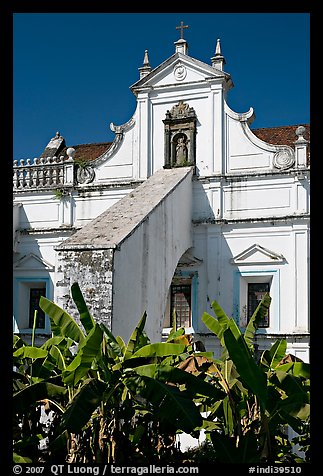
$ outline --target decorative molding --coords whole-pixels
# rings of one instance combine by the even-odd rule
[[[181,63],[178,63],[174,68],[174,76],[177,81],[181,81],[184,80],[187,74],[187,71],[185,66]]]
[[[76,174],[77,182],[81,184],[86,184],[90,183],[94,180],[95,176],[95,173],[91,165],[87,165],[83,167],[78,166]]]
[[[38,256],[33,253],[24,256],[14,263],[13,268],[16,272],[18,270],[29,271],[35,271],[33,270],[42,271],[53,271],[55,270],[55,266]]]
[[[286,261],[283,255],[269,250],[262,246],[258,244],[254,244],[234,257],[230,260],[231,264],[240,265],[255,265],[264,264],[283,263]]]
[[[102,154],[93,161],[91,165],[95,167],[110,159],[119,149],[123,141],[124,137],[124,133],[131,129],[135,125],[135,120],[133,116],[129,121],[122,125],[118,126],[110,122],[110,128],[116,135],[110,147]]]
[[[287,169],[291,167],[295,164],[295,155],[292,149],[286,146],[282,149],[276,152],[274,156],[273,163],[274,167],[278,168],[279,169]]]
[[[187,104],[180,100],[177,104],[172,107],[171,111],[167,111],[166,115],[166,119],[180,119],[192,117],[196,117],[196,115],[194,109]]]
[[[181,100],[170,109],[166,111],[166,116],[163,122],[165,126],[164,129],[164,156],[165,160],[164,164],[164,168],[168,168],[195,165],[196,157],[196,125],[197,117],[194,108]]]
[[[224,108],[226,114],[233,119],[240,122],[247,122],[245,123],[250,124],[254,121],[255,117],[254,109],[251,106],[250,108],[247,112],[243,113],[238,113],[234,111],[225,103]]]

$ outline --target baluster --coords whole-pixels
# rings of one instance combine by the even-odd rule
[[[32,186],[31,175],[31,170],[30,165],[31,167],[31,163],[30,159],[27,159],[26,161],[25,178],[25,184],[27,187],[31,187]]]
[[[23,188],[25,184],[24,177],[25,173],[24,164],[24,159],[20,159],[19,171],[18,176],[18,186],[19,188]]]
[[[63,185],[64,183],[64,170],[63,166],[64,165],[60,166],[58,170],[59,174],[59,178],[58,183],[59,185]]]
[[[46,185],[49,186],[51,185],[52,181],[51,177],[52,175],[51,158],[49,157],[47,158],[46,167]]]
[[[14,160],[13,165],[14,165],[13,176],[13,184],[14,188],[18,188],[19,181],[18,180],[18,168],[17,170],[18,165],[18,161],[16,160]]]
[[[39,179],[39,186],[42,187],[45,185],[45,179],[44,181],[45,175],[44,170],[45,160],[46,159],[42,158],[40,160],[39,167],[40,165],[38,177]]]
[[[33,179],[33,186],[37,187],[39,184],[39,171],[38,167],[40,162],[39,158],[34,158],[34,164]]]

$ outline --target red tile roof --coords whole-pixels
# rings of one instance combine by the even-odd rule
[[[75,149],[75,153],[74,160],[78,162],[92,161],[101,156],[104,152],[108,150],[112,143],[113,142],[105,142],[103,143],[96,143],[82,144],[71,146],[69,146]],[[66,151],[68,147],[66,146],[62,152],[62,156],[63,154],[65,159],[67,156]]]
[[[268,143],[278,145],[287,145],[293,147],[297,137],[295,132],[297,128],[301,125],[305,127],[306,131],[304,135],[304,138],[309,141],[310,139],[310,124],[299,124],[297,125],[285,126],[255,129],[251,129],[254,134],[260,139]]]

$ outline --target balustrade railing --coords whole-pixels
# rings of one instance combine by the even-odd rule
[[[74,163],[72,159],[70,158],[64,161],[63,156],[59,157],[40,158],[36,158],[32,161],[29,159],[22,159],[19,161],[15,160],[13,163],[13,188],[19,190],[33,188],[56,188],[60,186],[69,185],[73,185],[73,171]]]

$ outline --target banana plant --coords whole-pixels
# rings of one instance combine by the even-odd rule
[[[215,385],[220,385],[225,392],[225,396],[222,401],[217,401],[211,406],[208,421],[217,421],[217,427],[213,430],[211,424],[205,425],[208,436],[212,442],[219,461],[232,462],[265,462],[298,461],[299,457],[293,453],[291,443],[280,429],[288,425],[298,432],[303,432],[304,423],[308,422],[310,410],[309,399],[309,364],[302,362],[284,362],[291,356],[286,356],[287,342],[282,339],[277,340],[270,349],[263,352],[261,358],[257,361],[254,343],[255,335],[259,322],[270,306],[270,296],[266,294],[252,316],[243,334],[233,319],[228,317],[216,300],[212,305],[216,318],[205,312],[201,319],[209,329],[216,334],[223,348],[222,357],[214,362],[215,370],[212,375]]]
[[[42,403],[46,403],[54,414],[53,423],[47,433],[49,441],[47,451],[49,459],[58,454],[63,455],[66,445],[71,448],[67,457],[69,461],[104,461],[115,462],[134,454],[137,459],[146,460],[154,454],[157,460],[162,457],[163,450],[174,446],[174,436],[177,431],[191,432],[202,424],[202,418],[194,398],[217,398],[221,391],[203,379],[175,367],[193,353],[190,337],[184,336],[184,330],[174,329],[167,342],[151,343],[144,330],[146,319],[145,313],[133,331],[127,344],[120,336],[114,336],[104,324],[95,322],[87,307],[78,284],[74,283],[70,291],[79,313],[80,323],[53,302],[42,296],[39,307],[51,318],[52,337],[39,348],[29,348],[16,338],[14,359],[21,372],[17,375],[14,393],[14,415],[21,420],[33,409],[39,413]],[[33,358],[33,376],[23,370],[27,358]],[[34,439],[31,453],[36,457],[39,440]],[[23,449],[18,443],[17,449]]]

